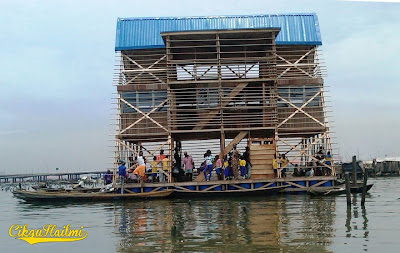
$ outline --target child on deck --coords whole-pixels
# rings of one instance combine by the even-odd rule
[[[152,181],[155,182],[156,182],[157,176],[158,164],[156,155],[155,157],[154,155],[153,160],[150,164],[150,165],[152,172]]]
[[[216,155],[215,160],[215,167],[216,173],[218,177],[218,180],[223,180],[222,169],[222,163],[220,157],[219,159],[219,155]]]
[[[240,170],[240,174],[244,180],[246,177],[246,161],[245,161],[243,156],[240,156],[240,162],[239,160]]]
[[[205,159],[206,165],[206,169],[202,172],[204,172],[204,178],[206,181],[210,181],[211,177],[212,169],[213,162],[212,164],[213,158],[212,154],[211,156],[211,151],[209,150],[207,150]],[[208,172],[208,180],[207,177],[207,170]]]
[[[162,170],[166,173],[168,174],[166,175],[170,175],[169,173],[170,169],[170,165],[169,162],[170,162],[168,158],[168,155],[166,155],[162,160]],[[163,180],[162,182],[169,180],[168,179],[163,172],[162,176],[163,174]]]
[[[227,180],[229,176],[229,165],[228,161],[227,156],[224,156],[223,163],[223,173],[225,180]]]

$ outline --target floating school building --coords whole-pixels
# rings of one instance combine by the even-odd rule
[[[117,60],[115,77],[117,113],[115,147],[115,170],[121,159],[129,162],[129,157],[137,155],[140,149],[150,159],[162,149],[172,157],[176,146],[193,155],[197,168],[207,148],[215,154],[226,155],[239,142],[242,148],[249,145],[252,166],[251,179],[256,180],[273,179],[272,158],[284,153],[289,160],[288,166],[305,166],[318,160],[316,154],[322,146],[324,153],[332,152],[325,102],[324,79],[324,67],[320,64],[319,47],[322,43],[316,14],[275,14],[271,15],[237,16],[135,18],[119,18],[117,22],[116,43]],[[319,166],[329,169],[334,176],[335,171],[331,166],[323,163]]]

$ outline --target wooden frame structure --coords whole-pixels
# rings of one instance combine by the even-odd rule
[[[172,159],[175,142],[182,143],[182,149],[188,151],[195,157],[196,166],[200,163],[205,150],[210,149],[216,154],[227,155],[236,143],[250,146],[253,166],[251,179],[267,179],[275,176],[272,166],[272,157],[284,154],[288,160],[287,166],[299,165],[303,167],[315,162],[313,167],[326,168],[331,176],[336,173],[332,166],[320,161],[317,154],[321,147],[324,153],[329,152],[335,157],[330,136],[325,102],[324,69],[319,58],[319,49],[317,45],[277,45],[275,41],[280,29],[276,28],[243,29],[164,32],[160,34],[165,44],[165,48],[121,50],[118,54],[117,72],[114,79],[117,87],[117,114],[114,168],[117,168],[119,160],[129,161],[129,157],[136,156],[141,149],[146,156],[153,156],[163,148]]]

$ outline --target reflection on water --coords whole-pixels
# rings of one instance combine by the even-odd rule
[[[201,251],[245,251],[252,250],[259,251],[269,249],[282,250],[286,252],[293,250],[297,252],[326,252],[326,246],[332,243],[330,238],[334,236],[332,226],[334,222],[333,215],[335,211],[335,198],[311,198],[307,195],[260,197],[249,200],[239,199],[201,200],[177,200],[147,201],[136,203],[124,203],[116,204],[114,212],[116,229],[114,231],[120,235],[120,241],[117,247],[118,252],[147,251],[195,251],[202,249]]]
[[[173,199],[129,202],[89,203],[41,203],[31,204],[12,197],[11,193],[1,192],[2,202],[0,206],[0,228],[8,229],[13,223],[26,224],[35,229],[49,223],[60,225],[69,224],[73,226],[83,225],[88,233],[87,239],[71,244],[40,244],[33,247],[17,240],[10,240],[6,230],[0,238],[0,245],[6,249],[1,252],[26,252],[27,246],[31,252],[70,252],[70,247],[79,247],[79,251],[86,252],[180,252],[334,252],[397,252],[400,245],[398,238],[400,219],[398,212],[400,208],[400,197],[398,193],[400,178],[374,180],[375,185],[367,196],[365,208],[360,206],[361,195],[352,195],[352,205],[347,207],[345,195],[336,196],[312,197],[304,194],[282,195],[263,197],[216,199]]]
[[[360,206],[361,199],[358,194],[353,194],[352,201],[352,206],[347,206],[346,213],[346,221],[345,225],[346,229],[346,238],[355,238],[360,237],[365,238],[363,245],[363,250],[368,252],[368,242],[369,242],[368,238],[369,234],[368,227],[368,221],[366,207],[364,206]],[[361,215],[362,221],[360,221],[359,213],[359,209],[361,209]],[[358,233],[362,233],[361,235]]]

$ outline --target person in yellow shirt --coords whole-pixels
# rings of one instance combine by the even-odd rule
[[[224,174],[223,172],[225,180],[228,180],[230,177],[230,173],[229,162],[227,157],[225,154],[224,158],[223,167]]]
[[[282,177],[286,177],[286,171],[288,171],[288,168],[286,166],[288,165],[289,161],[286,157],[285,154],[282,154],[281,163],[281,173]]]
[[[157,157],[155,156],[154,155],[153,160],[150,164],[150,165],[152,172],[152,181],[154,182],[158,181],[156,180],[157,178],[157,174],[158,166]]]
[[[280,156],[277,160],[276,155],[275,153],[274,155],[274,159],[272,161],[272,166],[276,177],[280,177]]]
[[[247,178],[246,177],[246,161],[245,161],[243,156],[240,156],[239,167],[240,165],[240,173],[243,179]]]
[[[162,167],[164,172],[168,173],[170,171],[170,167],[168,155],[166,155],[162,160]],[[167,180],[166,178],[165,180]]]

